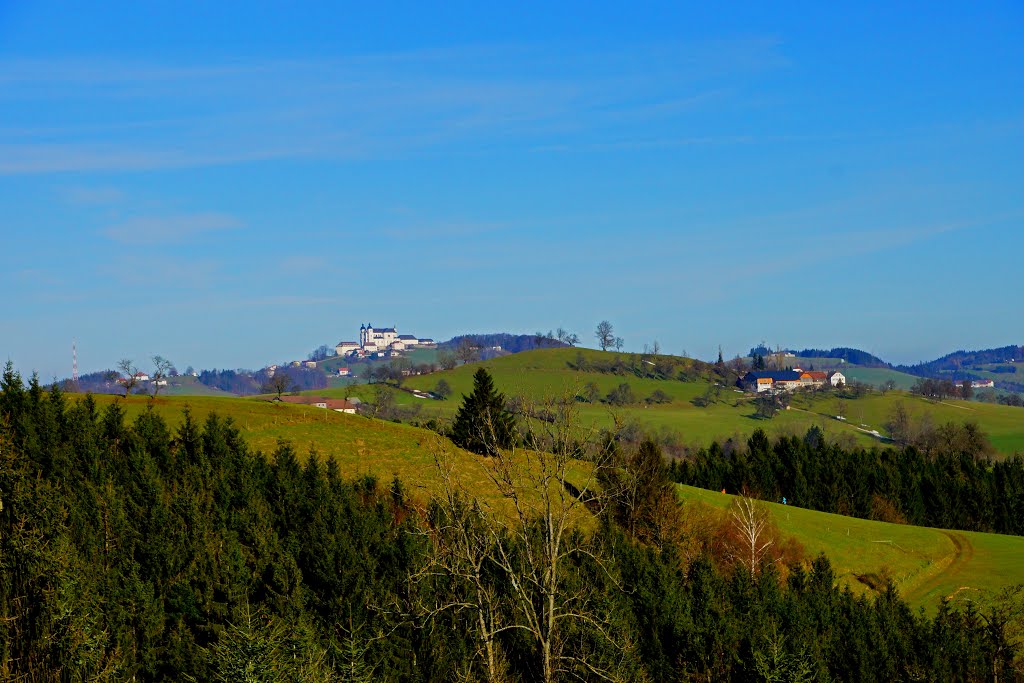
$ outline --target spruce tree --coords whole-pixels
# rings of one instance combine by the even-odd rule
[[[457,445],[469,451],[484,455],[497,455],[498,449],[511,447],[515,442],[515,419],[505,406],[505,396],[495,389],[491,375],[483,368],[479,368],[474,376],[474,390],[464,401],[458,412],[452,428],[451,439]]]

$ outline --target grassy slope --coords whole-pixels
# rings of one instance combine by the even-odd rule
[[[798,537],[812,557],[822,550],[829,555],[841,579],[863,590],[863,586],[853,578],[855,574],[881,574],[886,571],[896,580],[906,598],[914,605],[932,605],[938,596],[948,596],[964,586],[964,595],[972,595],[979,589],[994,589],[1010,583],[1024,582],[1024,538],[884,524],[786,506],[768,504],[781,531]],[[250,399],[195,397],[130,398],[126,401],[112,396],[95,396],[101,406],[121,400],[131,419],[152,405],[174,429],[182,422],[184,406],[190,407],[195,418],[203,421],[210,412],[232,419],[250,444],[268,454],[282,438],[291,441],[302,459],[313,444],[322,456],[333,456],[346,476],[372,474],[385,482],[398,475],[415,496],[423,500],[440,487],[440,478],[433,459],[438,437],[427,430],[302,406],[272,404]],[[481,468],[487,460],[453,449],[456,469],[463,484],[490,505],[503,506]],[[684,498],[726,507],[732,496],[690,487],[680,487]]]
[[[269,455],[283,438],[291,443],[300,461],[304,461],[313,447],[321,458],[335,458],[343,475],[350,477],[373,475],[385,485],[397,476],[416,499],[423,502],[443,490],[443,481],[434,454],[446,454],[461,485],[485,504],[499,510],[506,510],[508,504],[491,482],[485,470],[492,460],[463,451],[430,430],[306,406],[274,403],[250,398],[164,397],[154,400],[140,396],[127,399],[106,395],[94,396],[101,408],[116,401],[124,405],[129,422],[151,406],[174,430],[184,421],[184,408],[190,409],[194,418],[201,423],[212,413],[231,419],[251,447]],[[572,481],[580,481],[588,472],[583,465],[572,471]]]
[[[890,392],[886,395],[874,394],[846,403],[847,423],[838,422],[833,416],[838,412],[838,400],[828,393],[815,399],[798,398],[791,409],[770,420],[755,419],[749,398],[723,387],[720,402],[706,408],[695,407],[690,401],[705,391],[708,383],[643,379],[606,374],[574,371],[566,364],[576,358],[577,349],[552,349],[520,353],[480,363],[469,364],[450,371],[409,378],[404,386],[430,390],[443,378],[448,382],[454,393],[448,401],[419,400],[406,392],[395,392],[396,402],[420,406],[424,417],[437,416],[452,417],[459,406],[461,396],[472,391],[472,374],[482,365],[491,372],[499,389],[508,395],[522,395],[538,400],[574,393],[591,381],[605,394],[622,382],[628,382],[641,400],[659,388],[674,399],[672,403],[654,406],[638,405],[614,409],[618,414],[636,419],[642,424],[655,429],[666,428],[680,433],[686,443],[706,444],[732,436],[744,439],[760,427],[773,434],[802,434],[813,425],[818,425],[829,435],[849,434],[864,446],[878,441],[857,428],[862,424],[885,435],[884,425],[896,401],[903,400],[913,414],[930,413],[934,423],[976,421],[988,433],[996,449],[1004,455],[1024,451],[1024,412],[1020,408],[961,401],[933,402],[902,392]],[[611,426],[613,411],[608,405],[581,404],[581,418],[590,425]],[[373,401],[374,387],[362,386],[352,389],[352,395]],[[306,392],[342,396],[343,389]],[[584,350],[586,356],[597,356],[600,352]]]
[[[1024,582],[1024,537],[946,530],[882,523],[768,503],[773,519],[783,533],[795,536],[804,546],[811,557],[823,552],[829,557],[841,582],[860,592],[867,590],[857,575],[887,575],[894,580],[904,598],[913,606],[933,609],[941,597],[982,600],[1004,586]],[[680,485],[684,500],[697,500],[718,507],[727,507],[733,496]]]
[[[125,404],[129,421],[152,405],[174,430],[183,420],[183,409],[189,406],[195,419],[202,421],[212,412],[224,418],[231,418],[251,446],[269,455],[276,447],[280,438],[292,442],[300,459],[304,460],[312,446],[323,457],[333,456],[346,476],[371,474],[386,482],[396,475],[410,488],[424,487],[431,492],[438,483],[431,446],[437,436],[428,430],[310,407],[273,403],[250,399],[198,397],[161,397],[155,401],[142,397],[131,397]],[[481,490],[485,479],[476,457],[459,451],[456,456],[462,478],[467,485]],[[101,406],[120,399],[111,396],[95,396]]]
[[[235,394],[202,384],[196,378],[188,376],[181,376],[170,378],[168,386],[161,389],[160,396],[205,396],[234,397]]]
[[[844,368],[840,371],[851,381],[857,381],[877,387],[882,385],[889,380],[894,381],[896,388],[906,391],[913,387],[919,378],[909,374],[886,368],[872,368],[853,366]]]
[[[1020,383],[1024,383],[1024,361],[1019,361],[1014,363],[1005,363],[987,364],[970,367],[969,371],[982,377],[996,381],[1004,381]],[[1001,373],[993,372],[992,369],[1002,366],[1012,366],[1016,367],[1016,373]]]

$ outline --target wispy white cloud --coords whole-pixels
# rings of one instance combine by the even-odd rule
[[[226,214],[209,212],[171,216],[138,216],[105,228],[102,233],[111,240],[130,245],[149,245],[183,243],[205,234],[240,228],[243,224],[237,218]]]
[[[647,121],[717,107],[734,96],[733,77],[785,66],[776,40],[755,38],[730,42],[727,50],[717,43],[647,46],[611,51],[578,51],[569,58],[552,46],[488,46],[319,60],[240,61],[217,64],[151,64],[101,59],[0,60],[0,100],[23,110],[46,106],[56,113],[42,125],[15,117],[0,132],[0,175],[81,171],[127,171],[205,166],[287,158],[363,159],[413,154],[441,146],[487,140],[489,144],[533,138],[537,147],[543,139],[637,125]],[[53,102],[69,103],[68,112],[91,111],[89,118],[62,116]]]
[[[256,307],[298,307],[330,305],[343,301],[335,297],[328,297],[312,295],[272,295],[268,296],[231,301],[231,306]]]
[[[213,166],[290,157],[297,153],[297,147],[286,150],[239,148],[217,152],[206,149],[164,149],[157,143],[142,145],[107,144],[103,145],[82,145],[74,143],[30,145],[0,145],[0,175],[13,175],[79,171],[133,171]]]
[[[769,275],[806,270],[807,264],[820,263],[840,255],[848,262],[853,259],[912,246],[950,233],[970,231],[1014,221],[1024,220],[1024,214],[999,214],[958,221],[927,223],[916,225],[894,225],[883,228],[860,229],[839,231],[823,230],[820,234],[806,239],[801,246],[788,248],[785,253],[768,252],[768,257],[737,264],[731,283],[735,285],[741,282],[764,278]]]
[[[511,227],[508,223],[493,221],[422,221],[410,225],[386,227],[380,230],[381,234],[389,238],[406,241],[417,240],[427,240],[432,241],[475,237],[500,232]]]
[[[80,186],[65,188],[63,192],[64,197],[69,203],[77,205],[103,205],[119,203],[125,199],[125,193],[117,187],[103,186],[90,187]]]
[[[160,253],[140,258],[122,258],[117,261],[96,265],[96,272],[116,286],[109,294],[120,300],[133,300],[138,298],[149,300],[174,290],[198,290],[211,289],[225,280],[222,263],[218,261],[201,259],[173,258]]]
[[[284,257],[277,268],[282,274],[289,275],[295,275],[314,272],[323,270],[328,264],[327,258],[322,256],[299,254]]]

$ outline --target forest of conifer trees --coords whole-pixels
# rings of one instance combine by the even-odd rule
[[[679,510],[674,495],[656,510],[622,502],[599,514],[583,552],[571,554],[556,569],[563,590],[587,595],[587,619],[575,620],[552,638],[556,667],[545,673],[536,641],[523,629],[499,627],[520,623],[525,606],[504,598],[515,592],[489,544],[498,544],[509,567],[545,540],[543,525],[529,525],[527,536],[474,535],[484,547],[475,575],[454,557],[441,558],[444,505],[412,500],[402,482],[343,478],[336,462],[313,453],[299,455],[284,441],[270,454],[252,450],[231,422],[212,415],[199,424],[189,413],[173,431],[153,410],[128,421],[118,401],[100,410],[90,396],[71,396],[23,378],[8,364],[0,384],[0,679],[16,681],[370,681],[433,682],[465,680],[781,681],[1014,680],[1022,677],[1002,616],[989,609],[940,605],[934,617],[909,609],[891,586],[872,599],[840,589],[826,556],[746,568],[702,546],[677,542],[686,532],[663,530]],[[672,488],[656,446],[647,443],[641,452],[621,455],[622,467],[644,466],[645,498]],[[491,667],[478,637],[483,594],[495,626]],[[871,488],[839,489],[837,501],[849,500],[849,513],[870,512]],[[710,452],[681,478],[712,480]],[[750,458],[767,458],[773,448],[753,444]],[[806,448],[786,441],[776,456]],[[517,587],[532,602],[551,597]],[[805,475],[808,499],[817,482],[808,470]],[[779,479],[764,476],[762,494]]]
[[[745,491],[761,499],[778,501],[785,497],[792,505],[869,519],[951,529],[1024,535],[1024,459],[1019,454],[999,461],[972,453],[970,446],[947,448],[956,439],[950,436],[945,439],[946,448],[927,454],[911,445],[905,448],[848,449],[827,442],[820,430],[814,426],[803,438],[783,437],[772,442],[761,429],[755,432],[744,446],[723,448],[718,442],[698,451],[692,459],[672,462],[670,469],[673,480],[712,490]],[[951,436],[957,430],[948,425]]]

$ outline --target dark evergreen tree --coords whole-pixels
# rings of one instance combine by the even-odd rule
[[[128,421],[124,403],[49,394],[8,367],[0,375],[0,681],[379,680],[407,683],[489,679],[477,651],[473,614],[464,608],[468,577],[434,572],[441,530],[453,528],[428,505],[432,535],[398,479],[383,487],[370,475],[346,482],[336,462],[311,452],[303,462],[286,442],[268,457],[249,448],[230,419],[185,414],[172,431],[155,403]],[[1024,462],[1019,456],[998,462],[966,456],[930,455],[916,449],[842,450],[813,433],[802,439],[754,435],[744,447],[716,444],[667,468],[655,443],[606,443],[619,457],[604,482],[618,492],[581,551],[565,554],[557,567],[558,590],[598,617],[597,621],[566,620],[553,644],[562,667],[558,680],[850,680],[1021,681],[1018,627],[1020,589],[1012,589],[992,602],[943,601],[934,617],[910,610],[890,585],[862,596],[836,586],[837,577],[825,556],[804,564],[767,565],[757,573],[723,567],[718,555],[684,553],[665,524],[679,504],[665,473],[733,489],[746,485],[771,497],[786,495],[803,505],[875,515],[879,497],[911,519],[1020,530],[1024,514]],[[494,643],[509,680],[539,680],[537,642],[499,620]],[[529,523],[521,534],[480,535],[483,544],[500,542],[509,562],[520,562],[544,540],[544,525]],[[512,577],[490,559],[479,564],[479,588],[514,616]],[[475,393],[483,412],[504,408],[485,372]],[[466,504],[473,520],[487,513]],[[575,543],[583,540],[581,529],[570,528]]]
[[[472,393],[465,398],[452,426],[451,439],[457,445],[472,452],[484,455],[496,455],[499,449],[508,448],[515,444],[516,438],[514,416],[507,410],[505,396],[495,389],[492,377],[484,368],[479,368],[474,376],[474,388]]]

